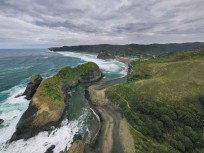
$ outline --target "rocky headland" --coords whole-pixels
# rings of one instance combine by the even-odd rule
[[[36,77],[32,77],[32,78],[27,87],[25,93],[27,99],[32,98],[28,108],[22,116],[16,127],[16,132],[12,135],[11,141],[22,139],[26,139],[31,137],[37,134],[38,132],[46,130],[50,130],[52,126],[57,126],[61,120],[66,107],[68,105],[70,97],[70,89],[76,86],[81,83],[88,83],[93,82],[98,80],[103,76],[98,66],[95,63],[89,62],[78,66],[74,68],[68,67],[68,66],[63,68],[56,74],[48,78],[42,80],[40,76]],[[39,82],[41,82],[38,88],[37,86]]]

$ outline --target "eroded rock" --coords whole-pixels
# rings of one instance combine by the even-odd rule
[[[5,121],[2,119],[0,119],[0,125]]]
[[[35,76],[34,74],[31,78],[31,79],[27,85],[26,89],[23,94],[24,95],[26,96],[26,99],[30,100],[32,98],[40,84],[43,79],[42,79],[41,75],[37,74]]]

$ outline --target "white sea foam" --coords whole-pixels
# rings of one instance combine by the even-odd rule
[[[23,96],[16,98],[14,97],[17,95],[22,93],[25,89],[26,88],[21,85],[10,89],[11,90],[4,91],[4,93],[11,95],[1,104],[0,108],[6,108],[0,111],[0,112],[4,112],[0,114],[0,118],[4,119],[4,122],[2,127],[0,127],[0,153],[11,153],[15,152],[20,153],[38,153],[45,152],[50,146],[55,145],[54,152],[54,153],[58,153],[66,148],[69,148],[73,139],[73,137],[77,132],[83,133],[84,122],[85,122],[90,112],[87,108],[83,108],[82,111],[82,115],[77,119],[73,121],[68,121],[67,119],[63,120],[59,128],[54,129],[51,133],[47,132],[41,132],[37,135],[27,140],[18,140],[11,143],[7,143],[16,129],[16,126],[21,117],[23,113],[27,108],[29,103],[30,102],[23,97]]]
[[[97,55],[86,54],[84,53],[68,52],[57,52],[60,54],[64,56],[74,57],[79,58],[86,62],[91,61],[96,63],[100,68],[103,72],[108,73],[114,73],[118,74],[119,73],[123,76],[127,74],[127,65],[123,63],[116,60],[107,60],[97,59]]]
[[[63,120],[60,127],[52,131],[51,133],[47,132],[41,132],[37,135],[25,141],[23,140],[18,140],[9,144],[3,143],[0,145],[0,152],[3,153],[13,153],[13,151],[20,153],[38,153],[45,152],[50,146],[55,145],[54,152],[54,153],[58,153],[66,148],[68,149],[71,145],[71,143],[75,134],[79,132],[83,127],[83,123],[87,117],[88,113],[87,109],[86,111],[84,110],[82,115],[76,120],[67,122],[69,121],[67,119]]]
[[[35,136],[25,141],[24,140],[20,140],[13,142],[9,144],[5,144],[0,146],[0,152],[3,153],[13,153],[14,151],[18,153],[42,153],[46,151],[50,146],[55,145],[54,152],[54,153],[58,153],[66,148],[66,147],[69,148],[71,144],[74,135],[78,130],[78,121],[72,121],[68,123],[68,122],[66,119],[63,123],[62,121],[61,127],[54,130],[49,134],[48,132],[42,132]]]
[[[0,142],[1,146],[3,144],[10,139],[12,135],[15,131],[15,128],[19,120],[23,113],[27,108],[29,103],[30,102],[23,97],[24,96],[16,98],[15,97],[15,96],[20,94],[21,93],[25,90],[25,87],[21,87],[24,85],[18,85],[20,86],[16,86],[6,91],[1,92],[9,94],[9,97],[0,104],[0,118],[4,120],[3,125],[4,126],[0,128]],[[1,153],[1,148],[0,151]]]
[[[13,71],[24,70],[32,68],[34,66],[18,66],[20,67],[10,68],[6,69],[6,71]]]
[[[4,120],[4,122],[9,121],[18,116],[21,114],[20,111],[16,110],[12,110],[14,111],[10,111],[5,113],[0,114],[0,118]]]

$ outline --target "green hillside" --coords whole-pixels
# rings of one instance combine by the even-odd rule
[[[199,153],[204,152],[204,49],[198,49],[193,51],[181,52],[169,55],[168,57],[159,58],[145,61],[135,61],[131,63],[132,67],[132,72],[128,79],[128,83],[120,84],[110,87],[106,92],[106,96],[113,102],[119,105],[123,110],[126,117],[133,128],[133,133],[135,141],[136,152],[146,153],[153,152],[157,153],[159,152],[163,153],[168,152],[180,152]]]
[[[187,50],[192,49],[199,48],[204,46],[204,43],[200,42],[194,42],[190,43],[183,43],[177,44],[179,43],[161,44],[150,44],[146,45],[142,44],[137,44],[117,45],[107,44],[91,45],[87,45],[73,46],[69,46],[57,47],[49,48],[49,50],[54,51],[68,51],[85,52],[94,53],[98,54],[101,50],[107,50],[110,54],[114,55],[125,56],[146,56],[144,57],[160,56],[165,55],[170,53],[183,50]]]

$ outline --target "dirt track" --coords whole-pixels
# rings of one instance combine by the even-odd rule
[[[108,100],[105,96],[104,91],[105,93],[106,87],[111,85],[112,84],[126,81],[126,78],[121,78],[116,80],[110,81],[112,80],[105,81],[103,80],[97,85],[92,86],[88,89],[91,102],[92,102],[96,111],[99,115],[101,119],[101,123],[100,130],[99,134],[95,143],[90,146],[86,146],[85,149],[85,153],[123,153],[127,152],[130,153],[134,152],[134,143],[127,147],[131,146],[127,149],[125,144],[123,140],[124,136],[120,134],[120,130],[124,131],[125,129],[125,133],[130,133],[128,134],[128,138],[132,143],[133,141],[131,135],[128,128],[121,128],[121,121],[124,120],[121,109],[110,102]],[[128,124],[127,126],[124,127],[128,127]],[[125,124],[127,124],[126,121]]]

